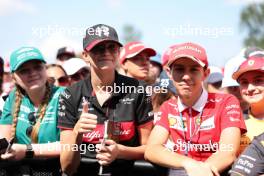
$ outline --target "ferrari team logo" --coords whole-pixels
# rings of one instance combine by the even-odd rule
[[[250,66],[254,65],[255,61],[253,60],[249,60],[248,63],[249,67]]]

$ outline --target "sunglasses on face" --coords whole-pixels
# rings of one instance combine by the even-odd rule
[[[52,84],[54,84],[57,80],[60,86],[64,86],[68,84],[69,82],[69,80],[67,76],[63,76],[61,77],[56,79],[55,77],[48,77],[48,82]]]
[[[29,126],[26,130],[27,137],[28,135],[30,138],[33,128],[33,127],[36,123],[36,116],[35,112],[30,112],[28,115],[28,119],[31,126]]]
[[[76,73],[70,76],[71,79],[75,81],[78,81],[84,78],[85,78],[89,75],[90,71],[88,69],[84,68],[82,69]]]
[[[112,52],[112,54],[118,51],[119,50],[119,46],[115,43],[109,43],[107,44],[100,44],[92,48],[90,52],[91,52],[91,53],[96,55],[105,53],[107,49],[111,54]]]

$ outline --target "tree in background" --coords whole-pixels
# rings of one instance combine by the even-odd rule
[[[135,28],[133,25],[127,24],[128,25],[124,25],[123,29],[123,33],[122,38],[124,44],[128,43],[129,42],[136,41],[140,41],[142,36],[141,33],[141,31]]]
[[[244,40],[244,44],[247,46],[255,46],[259,47],[264,48],[264,3],[255,3],[249,5],[243,9],[240,15],[240,20],[241,26],[242,28],[247,30],[248,34],[247,38]]]

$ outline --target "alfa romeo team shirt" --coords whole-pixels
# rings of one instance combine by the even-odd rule
[[[204,89],[198,101],[190,108],[184,105],[179,98],[177,99],[171,99],[167,101],[161,106],[158,119],[155,125],[159,125],[165,128],[170,134],[170,146],[166,146],[175,152],[185,155],[199,161],[205,161],[210,155],[218,150],[232,150],[232,146],[224,146],[219,144],[221,132],[226,128],[231,127],[239,127],[243,133],[247,130],[242,116],[242,112],[238,100],[234,96],[227,94],[221,94],[209,93]]]
[[[82,102],[87,100],[89,108],[88,112],[97,115],[97,126],[93,131],[83,135],[83,144],[86,151],[81,153],[83,157],[94,158],[96,154],[95,149],[95,144],[99,143],[103,137],[104,129],[104,121],[109,120],[110,125],[109,129],[113,139],[117,142],[126,146],[139,146],[139,135],[137,129],[141,126],[145,125],[149,123],[153,123],[153,116],[151,98],[143,91],[144,87],[143,83],[135,79],[124,76],[117,73],[116,72],[114,85],[111,87],[117,89],[112,91],[112,95],[101,107],[93,91],[90,78],[81,81],[65,90],[65,92],[61,94],[60,101],[58,126],[62,129],[73,129],[79,119],[82,112]]]

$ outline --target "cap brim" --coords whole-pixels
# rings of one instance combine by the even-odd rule
[[[243,73],[251,71],[259,71],[264,72],[264,68],[246,68],[248,69],[239,70],[235,72],[232,76],[233,79],[238,80],[238,79]]]
[[[72,76],[73,75],[83,68],[86,68],[88,66],[75,66],[77,67],[72,67],[72,68],[67,70],[66,72],[68,76]],[[68,71],[68,72],[67,73],[67,71]]]
[[[150,57],[153,56],[157,55],[156,54],[156,51],[154,49],[150,48],[143,48],[139,50],[138,51],[131,54],[125,56],[125,59],[128,59],[133,57],[144,51],[148,53]]]
[[[16,67],[12,70],[10,71],[13,72],[14,72],[21,66],[25,63],[31,61],[35,60],[40,61],[44,63],[46,63],[46,61],[42,58],[31,58],[33,59],[30,58],[28,59],[26,59],[16,65]]]
[[[223,75],[220,73],[216,72],[214,73],[210,73],[207,79],[206,78],[206,82],[212,84],[223,80]]]
[[[162,67],[162,64],[159,62],[155,60],[150,60],[150,62],[157,64]]]
[[[68,55],[74,57],[76,55],[74,53],[68,52],[62,52],[64,53],[57,54],[56,58],[57,57],[59,57],[63,55]]]
[[[105,39],[99,39],[94,41],[85,48],[86,51],[90,51],[92,48],[101,43],[107,41],[113,42],[117,43],[121,48],[123,45],[121,43],[115,40]]]
[[[221,86],[222,88],[229,87],[239,86],[239,85],[236,80],[235,80],[231,77],[224,77],[222,80],[222,85]]]
[[[180,55],[178,56],[168,60],[167,65],[169,67],[177,60],[181,58],[188,58],[196,62],[203,67],[205,66],[205,63],[202,62],[194,57],[190,55]]]

